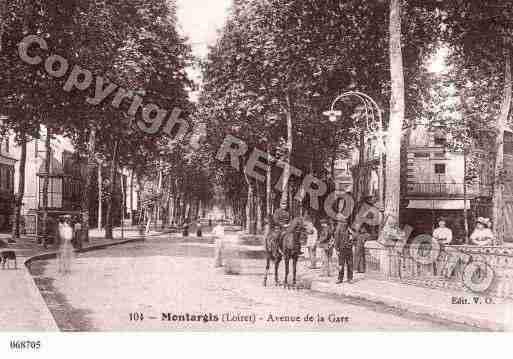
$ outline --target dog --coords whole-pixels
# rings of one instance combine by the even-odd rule
[[[2,269],[5,269],[6,263],[8,267],[9,269],[9,265],[8,261],[14,261],[14,269],[17,269],[17,260],[15,251],[11,250],[4,250],[0,252],[0,259],[2,263]]]

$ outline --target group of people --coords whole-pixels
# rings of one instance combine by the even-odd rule
[[[317,269],[317,250],[322,249],[322,275],[327,276],[331,276],[331,268],[333,264],[334,251],[337,251],[339,263],[338,284],[343,283],[345,278],[348,283],[353,282],[353,272],[355,268],[358,273],[366,272],[365,251],[365,242],[371,240],[372,236],[369,229],[366,225],[362,225],[356,232],[349,226],[346,218],[342,216],[338,217],[335,221],[331,220],[321,219],[319,228],[316,226],[311,216],[307,214],[302,219],[302,225],[306,238],[307,255],[310,262],[310,269]],[[296,219],[290,223],[287,223],[289,216],[286,210],[280,208],[275,213],[272,219],[268,218],[267,225],[272,226],[271,222],[282,228],[293,226]]]
[[[365,252],[365,243],[372,239],[370,232],[366,225],[361,226],[357,232],[351,229],[346,219],[342,217],[337,219],[337,221],[329,221],[325,219],[320,219],[320,227],[318,231],[309,214],[304,219],[304,227],[307,236],[306,245],[311,269],[317,269],[317,249],[322,249],[322,275],[327,276],[331,276],[331,269],[333,261],[334,251],[338,253],[339,270],[337,283],[340,284],[344,282],[344,277],[349,284],[353,281],[353,272],[355,268],[358,273],[365,273],[366,269]]]
[[[302,218],[303,228],[306,238],[307,257],[310,263],[309,269],[317,269],[317,250],[322,249],[322,275],[331,277],[331,268],[333,264],[334,251],[337,251],[339,268],[337,284],[341,284],[345,280],[350,284],[353,280],[353,271],[364,274],[366,270],[365,249],[365,242],[375,239],[376,235],[371,233],[371,229],[364,224],[358,230],[354,230],[348,223],[346,217],[340,216],[333,220],[320,219],[320,226],[316,226],[308,214]],[[489,218],[479,217],[476,222],[476,226],[469,239],[471,245],[484,246],[492,245],[496,242],[492,229],[492,224]],[[432,232],[432,237],[442,245],[449,245],[454,244],[452,231],[447,225],[446,218],[439,218],[438,227]],[[289,218],[288,213],[280,208],[269,221],[283,228],[290,226],[287,222]]]
[[[492,223],[490,219],[483,217],[479,217],[476,222],[476,226],[469,239],[469,244],[479,246],[487,246],[495,244],[495,236],[492,230]],[[441,217],[438,221],[438,226],[433,232],[432,237],[439,242],[438,243],[442,245],[446,245],[455,244],[453,240],[453,232],[448,226],[445,218]]]

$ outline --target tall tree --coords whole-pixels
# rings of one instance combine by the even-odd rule
[[[400,189],[401,153],[401,143],[405,112],[405,91],[403,62],[401,32],[401,22],[402,0],[390,0],[389,41],[390,66],[391,84],[390,117],[388,131],[386,161],[386,176],[385,209],[385,215],[388,216],[386,224],[390,226],[398,225],[400,204]]]
[[[471,2],[456,0],[450,0],[441,4],[444,15],[444,39],[453,51],[451,60],[458,69],[457,76],[454,80],[461,97],[465,99],[463,116],[478,116],[482,122],[482,128],[488,127],[488,134],[484,130],[481,134],[482,138],[492,137],[494,145],[491,151],[494,156],[492,212],[494,229],[498,245],[504,241],[505,206],[504,195],[504,154],[503,150],[504,140],[504,130],[507,125],[511,110],[511,49],[513,42],[513,27],[510,20],[513,13],[513,3],[496,0],[491,0],[484,2]]]

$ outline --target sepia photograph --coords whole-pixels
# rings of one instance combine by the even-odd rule
[[[512,107],[513,1],[505,0],[0,0],[0,333],[7,334],[6,352],[38,351],[45,341],[23,339],[20,333],[186,333],[305,332],[452,333],[513,332],[513,111]]]

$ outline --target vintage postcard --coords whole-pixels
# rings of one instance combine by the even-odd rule
[[[210,332],[217,331],[448,332],[513,332],[513,120],[512,97],[513,2],[501,0],[471,1],[461,0],[207,0],[0,0],[0,332]],[[13,350],[37,350],[38,342],[15,340],[9,344]]]

